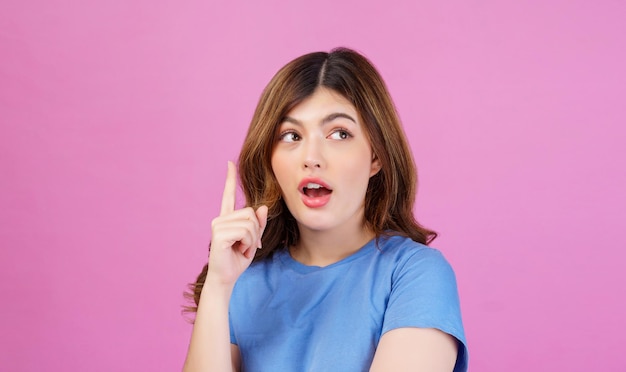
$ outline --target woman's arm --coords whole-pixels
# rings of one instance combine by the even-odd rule
[[[184,367],[184,372],[231,372],[240,370],[239,351],[236,346],[231,345],[228,314],[231,295],[236,281],[251,263],[257,249],[261,247],[261,238],[267,221],[267,206],[261,206],[255,211],[251,208],[235,210],[236,174],[234,163],[229,162],[228,171],[220,215],[212,221],[212,238],[207,275],[202,289],[187,356]]]
[[[235,345],[231,345],[230,340],[228,313],[228,307],[233,286],[228,286],[205,282],[199,302],[188,352],[183,371],[187,372],[196,371],[239,371],[239,353]]]
[[[452,372],[457,358],[458,346],[455,338],[439,330],[431,328],[398,328],[385,333],[380,339],[370,371],[374,372],[381,371],[408,371],[441,372]]]

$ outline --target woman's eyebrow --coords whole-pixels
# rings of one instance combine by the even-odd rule
[[[332,121],[338,118],[344,118],[349,120],[357,124],[356,120],[351,116],[345,113],[332,113],[323,118],[321,122],[322,125]],[[282,121],[283,122],[287,122],[300,126],[302,125],[302,122],[294,118],[286,116]]]
[[[338,118],[344,118],[349,120],[355,123],[356,125],[356,120],[349,115],[345,113],[334,113],[325,117],[322,121],[323,124],[330,122]]]

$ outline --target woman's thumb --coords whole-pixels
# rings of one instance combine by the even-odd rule
[[[258,244],[258,248],[262,248],[261,238],[262,238],[266,225],[267,225],[268,207],[264,205],[261,205],[255,212],[260,227]]]

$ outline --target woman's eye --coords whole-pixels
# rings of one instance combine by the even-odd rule
[[[294,142],[300,140],[300,136],[297,133],[293,132],[285,132],[280,135],[280,140],[284,142]]]
[[[351,137],[351,135],[348,131],[339,129],[333,132],[329,137],[329,138],[337,140],[344,140],[350,137]]]

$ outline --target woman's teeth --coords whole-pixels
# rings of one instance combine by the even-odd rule
[[[310,197],[314,197],[323,196],[328,194],[332,191],[331,190],[319,184],[310,182],[312,183],[308,183],[305,187],[304,186],[302,192],[306,195]]]

